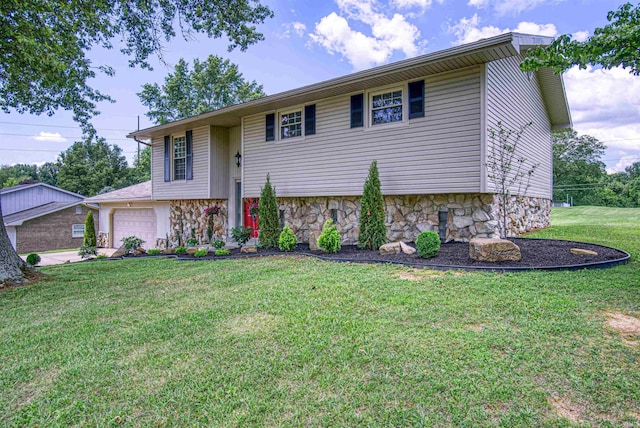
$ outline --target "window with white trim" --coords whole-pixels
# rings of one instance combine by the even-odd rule
[[[302,136],[302,110],[293,112],[285,113],[280,114],[280,138],[283,139],[289,138],[298,137]]]
[[[378,93],[371,94],[371,101],[370,105],[371,109],[371,124],[374,125],[403,121],[403,95],[401,89],[394,89],[394,90]]]
[[[72,227],[72,238],[80,238],[84,237],[85,228],[85,224],[73,224]]]
[[[186,137],[182,136],[183,137],[173,137],[173,180],[184,180],[186,177]]]

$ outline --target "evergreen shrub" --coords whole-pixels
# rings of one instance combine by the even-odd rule
[[[341,238],[340,234],[337,230],[331,218],[324,223],[322,232],[318,239],[318,247],[322,249],[328,253],[337,253],[341,248]]]
[[[280,234],[278,242],[279,249],[282,251],[291,251],[295,248],[297,241],[296,236],[288,226],[285,227]]]
[[[441,242],[439,237],[437,233],[433,231],[424,231],[419,234],[416,240],[416,248],[419,255],[424,258],[429,258],[433,257],[437,255],[439,251]]]
[[[26,261],[29,265],[34,266],[38,264],[41,260],[41,258],[38,254],[34,253],[30,253],[26,258]]]
[[[278,216],[278,210],[275,187],[271,186],[269,173],[267,176],[265,185],[261,190],[258,208],[259,214],[258,222],[260,233],[260,245],[265,248],[277,248],[280,231],[280,226]]]
[[[369,173],[364,185],[363,194],[361,201],[361,207],[359,223],[359,230],[358,247],[362,249],[366,249],[376,250],[386,243],[386,231],[384,201],[381,191],[381,185],[376,161],[373,161],[370,166]]]

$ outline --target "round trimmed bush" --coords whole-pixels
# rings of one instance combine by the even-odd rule
[[[286,252],[291,251],[295,248],[297,241],[296,236],[288,226],[285,227],[280,234],[278,242],[279,249]]]
[[[437,255],[439,251],[441,243],[440,239],[437,233],[433,231],[424,231],[417,236],[416,243],[416,248],[419,255],[424,258],[429,258],[433,257]]]
[[[34,266],[38,264],[41,260],[41,258],[38,254],[34,253],[30,253],[26,258],[26,262],[30,265]]]

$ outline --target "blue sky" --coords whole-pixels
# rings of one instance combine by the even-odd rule
[[[154,71],[129,68],[125,57],[117,51],[95,51],[90,55],[95,65],[108,64],[116,69],[116,77],[98,76],[92,85],[111,95],[117,102],[99,104],[101,113],[92,123],[109,143],[119,145],[131,163],[137,144],[125,138],[126,132],[136,129],[139,115],[141,129],[151,125],[136,94],[145,82],[161,82],[181,56],[191,63],[194,58],[204,59],[211,53],[228,58],[238,65],[245,78],[262,83],[268,95],[340,76],[356,71],[511,31],[553,36],[566,33],[585,39],[596,27],[605,25],[607,12],[618,7],[620,2],[589,0],[568,1],[558,0],[392,0],[388,1],[364,0],[306,1],[269,0],[264,2],[275,12],[275,17],[260,27],[266,39],[245,51],[226,52],[227,41],[199,37],[188,42],[179,38],[166,45],[165,58],[169,67],[155,62]],[[612,173],[640,159],[640,79],[623,70],[572,69],[564,77],[575,129],[581,134],[594,135],[609,147],[603,159]],[[52,117],[0,113],[0,164],[39,163],[56,160],[58,154],[80,138],[80,131],[69,112],[59,111]]]

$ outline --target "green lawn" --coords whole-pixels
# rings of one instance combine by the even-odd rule
[[[637,426],[640,422],[640,335],[622,335],[608,326],[606,313],[620,313],[640,318],[640,209],[568,208],[553,211],[554,228],[535,235],[612,244],[633,253],[631,263],[611,269],[567,272],[486,273],[438,272],[387,265],[336,264],[309,258],[276,257],[208,262],[179,262],[169,259],[105,261],[42,268],[48,277],[40,284],[0,292],[0,426],[464,426]]]

